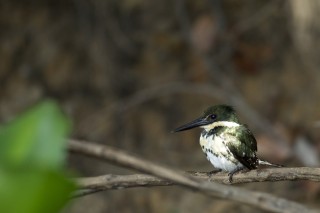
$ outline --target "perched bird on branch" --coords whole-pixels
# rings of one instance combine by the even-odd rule
[[[212,106],[205,110],[203,115],[199,118],[175,129],[174,132],[178,132],[188,130],[197,127],[204,128],[200,136],[200,145],[207,158],[215,168],[229,172],[229,181],[232,182],[232,178],[234,174],[244,169],[254,170],[260,165],[264,165],[280,167],[282,166],[270,163],[259,159],[256,154],[257,150],[257,143],[255,138],[246,125],[241,124],[234,109],[230,106],[224,105],[215,105],[217,106]]]

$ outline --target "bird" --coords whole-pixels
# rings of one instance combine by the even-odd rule
[[[216,169],[228,172],[229,180],[230,184],[233,180],[233,175],[245,169],[250,170],[257,169],[259,165],[264,165],[277,167],[281,167],[282,165],[275,164],[262,160],[257,157],[257,142],[254,136],[246,124],[241,124],[234,108],[228,105],[215,105],[209,107],[204,111],[203,115],[196,119],[173,130],[173,132],[179,132],[199,127],[203,129],[200,136],[200,145],[207,158]]]

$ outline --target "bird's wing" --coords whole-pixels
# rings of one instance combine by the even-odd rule
[[[255,137],[253,135],[249,129],[245,126],[235,127],[235,131],[232,131],[228,132],[228,136],[232,140],[227,140],[230,141],[227,145],[229,149],[237,160],[243,164],[243,165],[249,169],[256,169],[258,165],[258,158],[256,157],[257,145]]]

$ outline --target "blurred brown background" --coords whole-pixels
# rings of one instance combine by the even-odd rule
[[[0,0],[0,86],[0,123],[8,122],[18,113],[40,100],[50,96],[58,101],[75,124],[72,137],[102,143],[123,149],[147,159],[182,170],[210,171],[211,165],[206,159],[198,144],[199,130],[175,134],[169,133],[173,128],[199,116],[207,106],[222,103],[233,105],[238,111],[243,122],[248,124],[258,139],[258,154],[261,158],[289,166],[319,166],[320,90],[320,39],[320,22],[316,20],[320,10],[320,2],[316,0],[300,1],[211,0],[206,1],[186,0],[171,1],[167,0],[150,1],[136,0],[108,1],[90,0],[48,0],[44,1]],[[127,212],[264,212],[250,207],[214,199],[176,187],[154,187],[103,192],[74,200],[66,211],[74,213]],[[318,183],[294,182],[245,184],[241,187],[267,192],[319,208],[320,188]],[[117,174],[129,174],[135,172],[113,166],[107,163],[77,155],[70,155],[69,167],[81,176],[92,176],[110,173]]]

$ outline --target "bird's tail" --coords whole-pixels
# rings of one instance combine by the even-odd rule
[[[262,160],[259,159],[258,161],[259,165],[263,165],[275,167],[285,167],[283,165],[270,163],[270,162]]]

